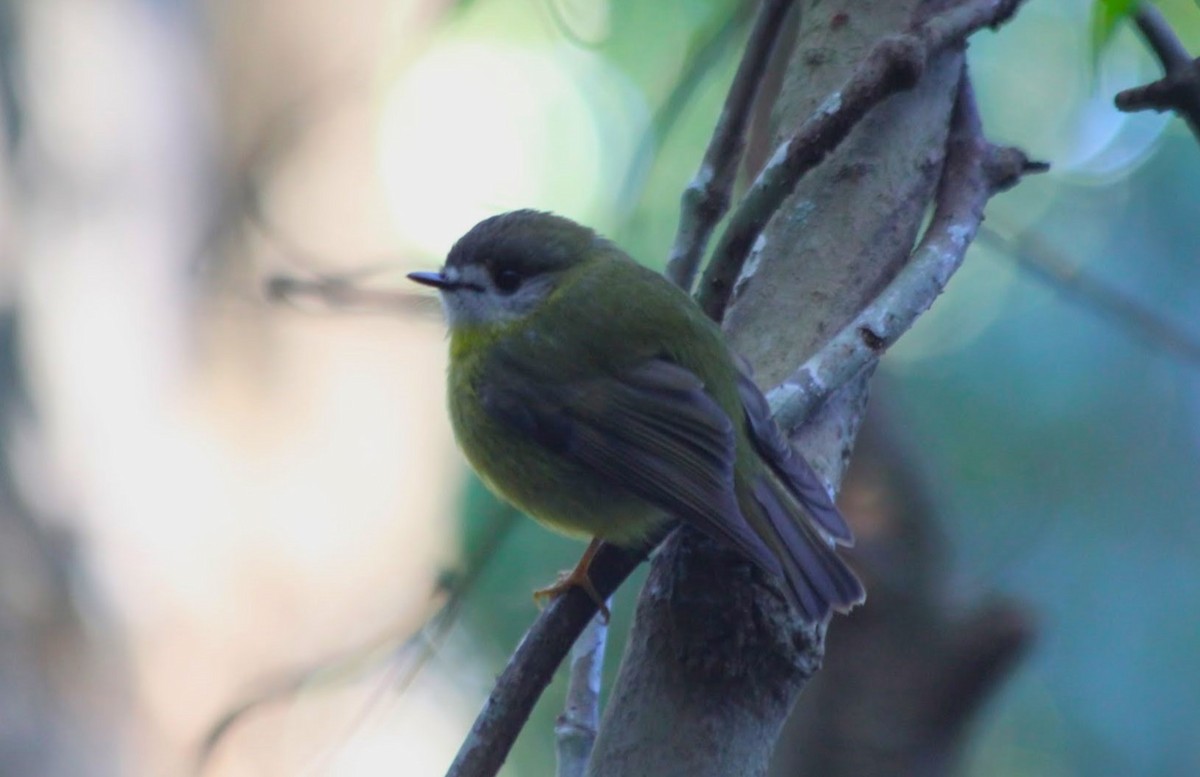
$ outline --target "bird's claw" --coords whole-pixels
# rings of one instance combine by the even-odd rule
[[[554,583],[546,587],[533,591],[533,598],[539,607],[544,607],[552,600],[564,594],[572,587],[579,587],[596,604],[603,624],[608,625],[611,613],[603,597],[599,594],[586,571],[577,568],[569,572],[561,572]]]

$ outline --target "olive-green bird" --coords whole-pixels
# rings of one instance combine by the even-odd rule
[[[737,364],[718,327],[681,290],[584,226],[548,213],[523,210],[492,217],[475,226],[453,247],[441,272],[410,273],[411,280],[439,289],[450,329],[449,405],[454,432],[468,460],[489,487],[532,517],[558,531],[593,538],[575,571],[541,594],[554,594],[578,584],[598,599],[586,572],[599,541],[636,545],[672,518],[682,519],[780,579],[788,599],[803,618],[813,623],[864,601],[864,587],[833,550],[853,543],[851,532],[815,473],[791,448],[771,418],[764,396]]]

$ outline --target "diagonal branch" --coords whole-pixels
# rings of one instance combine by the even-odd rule
[[[1194,135],[1200,140],[1200,59],[1193,59],[1161,13],[1150,3],[1142,3],[1134,16],[1137,27],[1162,64],[1165,74],[1162,79],[1118,93],[1115,98],[1116,108],[1125,112],[1148,110],[1175,112],[1188,123]]]
[[[1193,59],[1159,10],[1149,3],[1142,3],[1134,15],[1135,23],[1147,42],[1168,72],[1185,69],[1193,64]]]
[[[865,56],[840,90],[835,91],[776,151],[747,192],[718,243],[699,290],[699,302],[709,317],[721,321],[732,291],[753,246],[763,229],[803,176],[835,149],[870,109],[893,94],[914,87],[931,58],[948,47],[960,44],[969,36],[983,27],[997,27],[1013,15],[1022,0],[969,0],[917,24],[909,33],[882,38]]]
[[[679,227],[666,269],[667,277],[686,290],[690,290],[712,230],[728,209],[732,190],[744,148],[753,106],[785,18],[794,0],[763,0],[713,134],[697,174],[683,192]]]
[[[984,139],[970,81],[964,76],[956,104],[946,162],[931,223],[906,266],[868,307],[768,396],[777,421],[787,433],[798,427],[831,393],[870,366],[930,307],[960,264],[983,219],[983,209],[991,195],[1015,185],[1023,174],[1046,170],[1045,164],[1032,162],[1017,149],[992,146]]]
[[[447,777],[489,777],[499,770],[534,706],[577,637],[597,613],[597,605],[577,586],[553,600],[540,614],[523,638],[506,665],[447,773]],[[604,544],[595,556],[589,569],[589,577],[600,596],[607,599],[644,559],[649,551],[662,537],[656,537],[644,549],[635,551]]]
[[[1117,286],[1089,273],[1056,252],[1034,234],[1010,236],[985,226],[979,232],[979,240],[992,245],[1066,298],[1098,315],[1156,350],[1169,354],[1194,367],[1200,367],[1200,337],[1167,319],[1153,306],[1139,301]]]
[[[441,605],[418,629],[398,642],[392,634],[353,649],[340,656],[323,660],[297,671],[285,673],[265,684],[262,689],[228,709],[210,726],[196,752],[192,773],[196,777],[204,775],[218,749],[249,716],[261,712],[267,705],[291,701],[304,692],[336,690],[386,662],[393,664],[386,689],[399,696],[403,695],[445,639],[456,622],[462,605],[521,516],[515,508],[497,501],[487,518],[488,528],[483,540],[465,561],[461,573],[440,575],[430,601],[442,600]]]

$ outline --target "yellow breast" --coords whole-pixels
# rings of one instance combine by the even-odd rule
[[[489,414],[482,399],[493,385],[521,379],[521,376],[498,375],[495,360],[486,359],[488,348],[504,335],[468,330],[452,333],[448,393],[450,415],[456,438],[471,466],[490,489],[538,521],[559,532],[576,536],[597,537],[622,545],[636,544],[665,520],[659,509],[523,435]],[[508,337],[517,334],[509,328]]]

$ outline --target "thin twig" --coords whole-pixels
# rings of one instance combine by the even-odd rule
[[[598,732],[601,686],[608,626],[605,620],[596,615],[589,623],[571,650],[572,659],[564,710],[557,720],[554,728],[557,746],[557,777],[583,777]],[[612,602],[611,597],[605,602],[611,612]]]
[[[491,777],[499,770],[538,699],[577,637],[597,612],[596,603],[580,587],[572,587],[543,610],[520,642],[497,681],[447,773],[447,777]],[[589,577],[600,596],[607,599],[645,558],[649,551],[662,537],[655,537],[644,549],[632,550],[604,544],[593,559],[589,569]]]
[[[731,84],[721,113],[697,174],[683,192],[679,227],[667,265],[666,275],[680,287],[690,290],[712,231],[728,209],[737,172],[744,149],[753,106],[783,25],[784,20],[794,0],[762,0],[740,63]]]
[[[1153,4],[1143,2],[1134,14],[1135,23],[1147,42],[1168,72],[1188,68],[1193,65],[1193,59],[1165,18]]]
[[[1115,96],[1116,107],[1124,113],[1145,110],[1173,111],[1186,121],[1196,138],[1200,141],[1200,59],[1193,59],[1163,15],[1151,3],[1142,3],[1133,17],[1140,32],[1163,66],[1165,77],[1148,84],[1122,91]]]
[[[767,397],[780,427],[790,433],[835,390],[870,366],[932,304],[960,264],[982,220],[984,206],[993,194],[1015,184],[1022,174],[1043,170],[1046,166],[1030,162],[1018,149],[993,147],[984,139],[969,77],[964,73],[955,107],[943,175],[939,186],[933,218],[909,262],[869,306]]]
[[[1159,315],[1156,310],[1129,297],[1124,291],[1087,273],[1057,254],[1034,235],[1024,235],[1018,238],[1006,237],[985,226],[980,231],[979,237],[1013,259],[1040,279],[1072,300],[1105,318],[1110,318],[1126,330],[1152,347],[1173,355],[1194,366],[1200,366],[1200,337],[1189,333]]]
[[[386,687],[398,696],[406,691],[448,635],[457,618],[464,600],[474,589],[479,578],[520,519],[520,512],[506,503],[496,501],[493,509],[485,519],[488,523],[485,534],[477,549],[467,556],[460,574],[444,574],[436,581],[430,602],[443,600],[439,607],[416,631],[399,640],[392,633],[369,644],[352,649],[339,656],[323,660],[303,669],[284,674],[266,684],[257,692],[227,710],[210,727],[197,750],[193,768],[193,775],[203,775],[217,750],[249,715],[271,704],[293,699],[302,691],[341,689],[387,661],[396,667]]]
[[[711,318],[720,321],[752,246],[777,210],[792,192],[801,178],[837,147],[870,109],[895,93],[914,87],[931,58],[946,48],[961,44],[966,38],[983,27],[995,27],[1009,19],[1023,0],[972,0],[916,24],[909,33],[885,37],[878,42],[860,62],[842,88],[833,92],[787,141],[782,143],[761,171],[729,221],[705,273],[699,293],[699,303]]]

